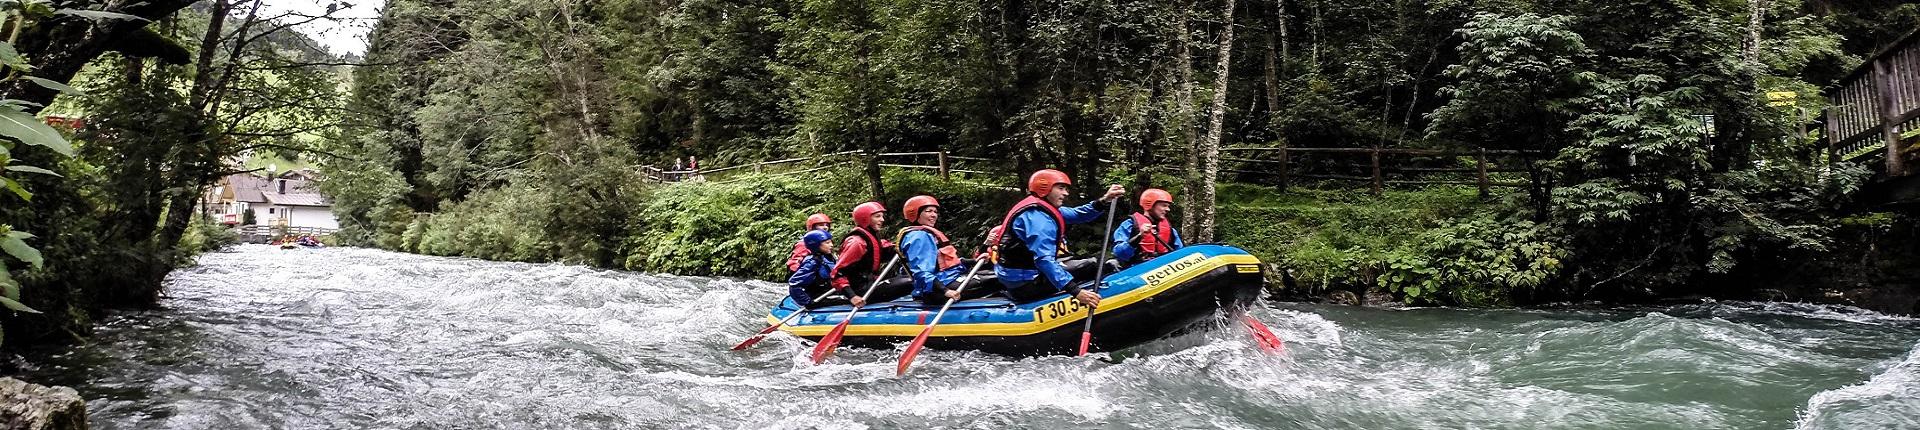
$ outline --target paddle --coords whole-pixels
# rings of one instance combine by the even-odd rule
[[[860,310],[861,305],[855,305],[844,320],[838,324],[824,337],[816,345],[812,354],[812,360],[814,364],[819,364],[832,354],[853,319]],[[876,276],[869,288],[861,297],[863,303],[870,298],[877,286],[886,279],[888,274],[901,257],[897,253]]]
[[[1100,284],[1103,280],[1106,263],[1107,255],[1113,230],[1113,221],[1117,207],[1118,199],[1109,202],[1105,231],[1100,247],[1101,251],[1099,257],[1096,261],[1097,267],[1092,287],[1097,294]],[[1092,324],[1096,307],[1089,305],[1077,356],[1085,356],[1090,346]],[[1069,297],[1068,301],[1076,298]]]
[[[780,327],[808,311],[807,309],[802,308],[794,312],[787,317],[763,329],[756,334],[737,345],[730,349],[736,351],[745,349],[759,342],[767,335],[775,331]]]
[[[1276,335],[1264,324],[1250,314],[1242,312],[1241,317],[1243,324],[1255,338],[1256,342],[1265,353],[1272,354],[1280,354],[1285,353],[1284,342]]]
[[[957,301],[966,287],[974,278],[977,271],[986,263],[986,259],[979,259],[973,267],[969,270],[959,286],[954,297],[950,297],[926,326],[909,345],[903,354],[897,366],[897,376],[904,376],[910,368],[913,361],[946,311]]]

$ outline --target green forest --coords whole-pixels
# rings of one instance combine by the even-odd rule
[[[1027,171],[1057,167],[1083,183],[1172,190],[1188,241],[1234,243],[1263,258],[1280,295],[1305,299],[1343,292],[1415,304],[1502,306],[1578,301],[1630,302],[1689,296],[1784,298],[1911,281],[1920,269],[1910,214],[1853,201],[1871,170],[1831,159],[1815,132],[1827,91],[1880,49],[1920,28],[1920,3],[1879,0],[1635,0],[1331,2],[1320,0],[1140,0],[1029,2],[814,0],[554,1],[388,0],[362,56],[335,57],[290,28],[330,15],[262,15],[258,0],[74,1],[9,3],[7,66],[52,83],[10,78],[0,88],[18,113],[88,118],[64,153],[12,135],[11,159],[50,174],[8,173],[0,222],[25,235],[4,243],[14,284],[5,342],[77,340],[102,310],[155,304],[165,275],[226,236],[193,212],[202,190],[243,168],[230,160],[264,153],[317,167],[342,228],[335,241],[411,252],[521,261],[555,261],[650,272],[774,279],[806,213],[843,214],[862,200],[897,203],[922,192],[941,198],[955,237],[976,237],[1000,216]],[[1394,185],[1374,194],[1359,182],[1298,178],[1285,183],[1238,158],[1245,148],[1364,148],[1533,154],[1485,196],[1470,185]],[[898,167],[866,154],[928,151],[979,160],[959,179]],[[657,172],[689,156],[705,168],[799,158],[789,167],[662,183]],[[1350,176],[1363,159],[1300,159],[1301,167]],[[1460,168],[1474,159],[1424,159],[1416,168]],[[1794,106],[1771,106],[1767,93],[1798,93]]]

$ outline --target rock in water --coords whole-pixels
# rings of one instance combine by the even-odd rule
[[[42,430],[82,430],[88,428],[85,400],[72,388],[55,386],[51,387],[28,383],[14,378],[0,378],[0,427],[7,429]]]

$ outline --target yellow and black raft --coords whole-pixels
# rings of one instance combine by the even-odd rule
[[[1260,260],[1241,249],[1222,245],[1193,245],[1110,275],[1098,292],[1103,298],[1093,325],[1092,351],[1114,351],[1163,337],[1222,310],[1243,310],[1259,297],[1264,281]],[[999,296],[964,301],[954,304],[931,334],[926,346],[939,349],[974,350],[1017,356],[1075,354],[1087,308],[1063,294],[1028,303],[1016,303]],[[849,325],[843,342],[855,346],[882,347],[912,340],[939,309],[906,299],[866,306]],[[816,341],[848,316],[848,305],[819,308],[790,322],[783,330]],[[768,322],[776,322],[799,310],[789,298],[771,311]]]

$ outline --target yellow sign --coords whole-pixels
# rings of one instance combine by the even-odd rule
[[[1797,93],[1789,91],[1780,91],[1778,92],[1767,92],[1766,95],[1769,101],[1768,105],[1777,107],[1784,106],[1792,106],[1797,104]]]

